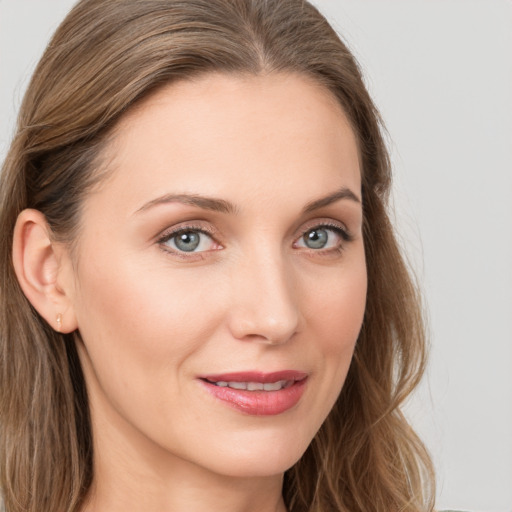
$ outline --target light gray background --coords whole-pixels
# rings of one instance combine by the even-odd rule
[[[361,62],[369,88],[386,121],[395,173],[395,208],[399,232],[424,290],[429,313],[432,348],[428,379],[408,407],[409,416],[426,441],[434,457],[439,476],[438,507],[488,512],[512,512],[512,59],[512,2],[505,0],[320,0],[314,1],[339,31]],[[74,2],[70,0],[0,0],[0,162],[4,157],[13,128],[16,111],[31,72],[53,30]]]

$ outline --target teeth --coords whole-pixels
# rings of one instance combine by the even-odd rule
[[[249,384],[242,382],[229,382],[228,385],[231,388],[239,390],[247,390],[247,385]]]
[[[256,391],[277,391],[288,387],[293,384],[293,381],[282,380],[277,382],[272,383],[250,382],[235,382],[217,381],[212,383],[220,387],[228,387],[239,390]]]
[[[284,380],[273,383],[265,383],[262,388],[266,391],[276,391],[281,389],[284,388],[287,383],[288,382]]]

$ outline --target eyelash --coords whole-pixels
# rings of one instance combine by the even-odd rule
[[[309,226],[303,230],[302,234],[298,237],[294,243],[294,247],[301,241],[303,240],[307,233],[314,232],[312,231],[327,230],[333,232],[341,238],[342,242],[335,247],[326,249],[322,248],[316,249],[305,247],[305,250],[316,255],[326,255],[336,253],[340,253],[345,249],[346,245],[354,240],[354,237],[346,228],[334,223],[322,223]]]
[[[331,223],[323,223],[319,224],[316,224],[304,230],[302,236],[308,232],[321,229],[326,229],[331,230],[335,232],[342,237],[345,242],[349,242],[353,240],[353,236],[349,232],[347,229],[337,224]]]
[[[208,251],[189,252],[171,248],[165,244],[181,234],[190,233],[198,233],[208,236],[215,243],[219,245],[219,248],[223,248],[221,244],[214,239],[215,231],[206,229],[204,227],[195,225],[185,225],[165,232],[158,238],[157,243],[164,251],[185,259],[203,257],[203,253],[210,252]],[[310,226],[303,230],[301,235],[295,239],[293,246],[296,247],[300,240],[302,240],[307,233],[317,230],[327,230],[333,232],[341,238],[342,242],[337,247],[325,249],[321,248],[315,249],[305,247],[304,249],[308,252],[321,255],[327,253],[341,253],[345,248],[345,244],[354,241],[353,235],[345,228],[333,223],[322,223]]]
[[[199,233],[209,237],[221,247],[223,247],[214,239],[215,231],[206,229],[204,227],[195,225],[184,225],[164,232],[157,240],[158,245],[165,251],[184,259],[189,259],[192,257],[202,257],[202,253],[208,251],[192,252],[182,251],[171,248],[165,244],[181,234],[190,233]]]

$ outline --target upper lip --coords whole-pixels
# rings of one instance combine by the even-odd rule
[[[283,370],[269,373],[257,371],[245,371],[220,374],[213,374],[203,375],[198,378],[212,382],[218,382],[222,381],[227,382],[246,382],[269,383],[274,383],[280,381],[299,381],[304,379],[309,375],[305,372],[292,370]]]

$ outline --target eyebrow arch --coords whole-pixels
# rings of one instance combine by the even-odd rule
[[[318,199],[311,202],[306,205],[304,209],[305,214],[321,208],[329,205],[339,200],[347,199],[360,204],[361,200],[350,189],[343,187],[338,191],[323,198]]]
[[[167,194],[150,201],[145,204],[135,212],[137,214],[146,211],[151,208],[158,205],[178,202],[179,203],[198,207],[202,209],[231,214],[237,214],[237,207],[231,203],[225,200],[194,194]]]

